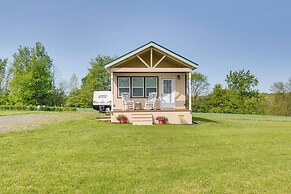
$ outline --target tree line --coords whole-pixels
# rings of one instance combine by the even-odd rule
[[[260,81],[248,70],[241,70],[239,71],[230,71],[225,80],[227,87],[223,87],[220,83],[215,85],[211,92],[207,93],[210,85],[206,76],[196,72],[192,73],[192,110],[195,112],[225,113],[248,114],[261,114],[276,115],[291,116],[291,76],[287,83],[279,82],[275,82],[269,89],[274,93],[268,94],[259,92],[256,87]]]
[[[14,55],[10,65],[7,58],[0,59],[0,105],[23,105],[27,106],[36,105],[79,107],[91,107],[93,91],[110,90],[110,76],[103,66],[117,58],[115,56],[98,56],[90,60],[90,67],[86,76],[82,78],[80,87],[77,75],[73,74],[69,80],[56,83],[55,69],[52,58],[48,54],[44,46],[40,43],[36,43],[33,47],[24,47],[20,46]],[[249,114],[265,114],[282,115],[291,116],[291,77],[286,83],[280,82],[276,82],[269,88],[273,93],[269,94],[261,93],[255,88],[260,81],[248,70],[241,70],[239,71],[230,71],[225,80],[227,87],[224,87],[220,84],[216,84],[213,89],[209,92],[209,84],[207,76],[197,72],[193,72],[191,78],[192,82],[191,86],[192,96],[192,111],[197,112],[230,113]]]
[[[110,77],[103,66],[116,58],[117,57],[105,56],[98,56],[89,62],[91,66],[88,70],[88,74],[81,80],[82,82],[81,86],[79,87],[77,74],[73,74],[69,81],[63,81],[60,83],[56,83],[55,69],[52,58],[48,54],[44,46],[40,43],[36,43],[33,47],[24,47],[20,46],[17,51],[13,55],[13,59],[10,65],[7,58],[0,59],[0,105],[13,105],[34,106],[38,105],[55,106],[82,107],[88,107],[92,106],[92,96],[94,90],[108,90],[110,87]]]

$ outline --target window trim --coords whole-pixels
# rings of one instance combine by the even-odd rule
[[[154,76],[146,76],[148,77],[144,77],[144,86],[145,84],[144,93],[145,91],[144,97],[148,97],[147,93],[147,89],[151,89],[155,88],[157,93],[158,93],[158,78]],[[146,78],[156,78],[156,87],[146,87]]]
[[[121,98],[121,96],[119,92],[119,78],[129,78],[130,85],[129,86],[129,92],[130,98],[146,98],[149,96],[146,96],[146,91],[145,78],[150,77],[156,78],[156,82],[157,96],[159,95],[159,77],[157,76],[117,76],[117,91],[118,95],[117,98]],[[143,85],[144,83],[143,92],[143,96],[141,97],[136,97],[132,96],[132,78],[134,78],[135,77],[142,77],[143,79]]]
[[[133,76],[135,77],[131,77],[131,95],[132,93],[131,97],[134,98],[141,98],[145,97],[145,77],[143,76]],[[142,78],[142,87],[134,87],[133,84],[134,83],[133,80],[135,78]],[[142,89],[143,93],[142,92],[142,96],[134,96],[134,92],[132,91],[135,89]]]
[[[117,80],[118,83],[117,86],[118,97],[122,98],[120,97],[122,97],[119,90],[121,88],[126,88],[127,89],[128,87],[129,91],[129,95],[131,96],[131,77],[127,76],[121,76],[117,77],[118,82]],[[129,86],[127,87],[120,87],[119,85],[120,81],[119,83],[119,78],[128,78],[129,80]]]

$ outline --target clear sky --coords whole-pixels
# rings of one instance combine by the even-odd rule
[[[45,47],[48,53],[52,58],[56,68],[58,81],[69,80],[72,74],[77,73],[79,80],[87,74],[90,60],[98,55],[115,55],[120,56],[150,41],[154,41],[171,50],[199,64],[198,72],[207,75],[212,87],[217,83],[225,84],[225,78],[230,70],[248,69],[257,76],[260,82],[258,88],[262,92],[269,92],[269,88],[272,83],[278,81],[286,82],[291,75],[291,0],[178,0],[105,0],[101,1],[95,0],[51,0],[47,1],[41,0],[0,0],[0,58],[8,58],[12,63],[12,56],[19,46],[33,46],[37,42],[41,42]]]

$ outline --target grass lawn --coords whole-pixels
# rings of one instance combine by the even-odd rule
[[[33,111],[17,111],[11,110],[13,111],[6,110],[4,111],[0,111],[0,116],[16,115],[25,114],[30,114],[35,112]]]
[[[290,193],[291,161],[291,117],[280,119],[267,116],[241,118],[239,115],[235,116],[215,114],[194,114],[194,120],[198,121],[199,125],[170,125],[138,126],[114,124],[95,121],[95,115],[89,115],[87,119],[83,120],[68,121],[49,125],[33,130],[0,134],[0,193],[145,193],[284,193]]]

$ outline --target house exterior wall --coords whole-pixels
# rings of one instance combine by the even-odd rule
[[[118,96],[118,77],[128,77],[143,76],[147,77],[148,76],[153,77],[157,77],[158,83],[158,97],[156,105],[156,109],[160,109],[160,105],[161,83],[161,78],[174,78],[175,82],[175,87],[174,85],[175,91],[175,100],[176,104],[175,105],[175,109],[185,109],[186,107],[186,98],[185,73],[114,73],[113,76],[113,101],[113,110],[118,110],[122,109],[122,98]],[[144,109],[145,102],[147,99],[147,97],[143,98],[137,97],[139,98],[131,98],[136,102],[140,102],[141,104],[141,108]],[[178,74],[180,77],[180,79],[177,78]]]

